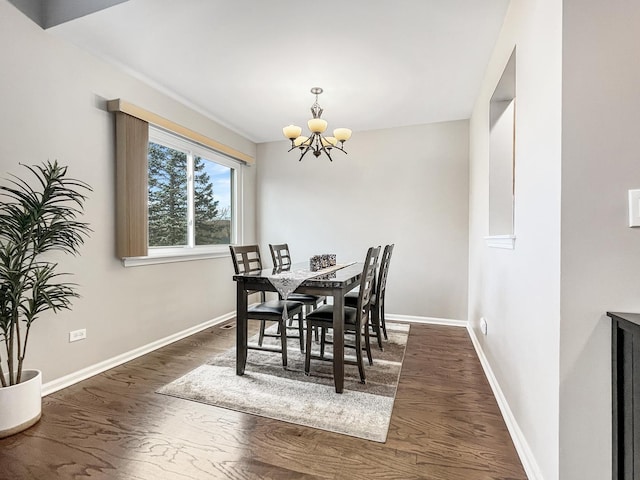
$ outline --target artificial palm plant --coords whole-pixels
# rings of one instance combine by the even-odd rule
[[[46,310],[57,311],[70,308],[72,297],[78,297],[74,284],[61,281],[60,277],[69,274],[57,272],[58,265],[48,253],[59,252],[76,255],[85,238],[90,231],[88,224],[75,220],[82,212],[86,197],[83,193],[92,190],[87,184],[79,180],[67,177],[67,167],[60,166],[57,161],[48,161],[38,166],[25,166],[34,177],[29,182],[13,175],[6,179],[7,185],[0,185],[0,342],[4,343],[6,370],[0,354],[0,377],[3,387],[20,383],[29,339],[29,333],[34,321]]]

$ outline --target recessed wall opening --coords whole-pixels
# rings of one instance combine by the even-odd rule
[[[490,119],[489,135],[490,139],[489,177],[489,237],[514,237],[515,167],[515,140],[516,86],[516,50],[514,49],[506,65],[502,75],[491,98],[489,111]]]

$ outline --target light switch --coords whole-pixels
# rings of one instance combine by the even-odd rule
[[[629,227],[640,227],[640,190],[628,190],[629,204]]]

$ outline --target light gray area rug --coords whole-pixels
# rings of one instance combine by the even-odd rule
[[[304,375],[304,356],[300,353],[298,339],[288,339],[288,367],[282,368],[280,353],[249,350],[244,376],[235,375],[235,348],[229,350],[158,390],[158,393],[208,404],[233,410],[379,442],[385,443],[409,331],[409,324],[387,323],[389,340],[383,342],[384,352],[378,349],[376,340],[372,338],[373,366],[369,366],[365,359],[366,384],[360,384],[357,366],[345,365],[345,380],[343,394],[336,394],[333,386],[332,363],[312,359],[310,376]],[[319,353],[319,344],[314,341],[311,348],[314,353]],[[276,344],[277,339],[265,338],[264,344]],[[346,358],[356,359],[350,355],[353,351],[346,348]],[[257,343],[257,337],[252,337],[249,343]],[[331,348],[328,344],[326,353],[331,354]]]

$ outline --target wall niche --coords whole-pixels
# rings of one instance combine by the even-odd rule
[[[516,118],[516,52],[515,47],[506,65],[500,79],[490,100],[489,117],[489,140],[489,236],[485,237],[488,245],[492,247],[513,249],[515,243],[514,220],[515,194],[515,140]]]

